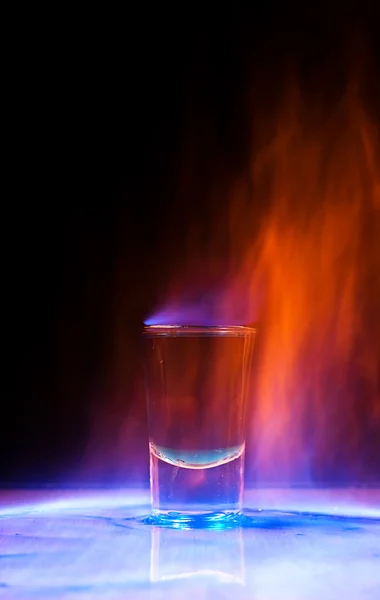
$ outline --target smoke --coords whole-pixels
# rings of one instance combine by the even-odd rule
[[[167,294],[168,304],[154,313],[147,323],[214,324],[244,324],[259,320],[261,342],[257,348],[254,385],[250,400],[249,452],[247,458],[248,476],[259,483],[280,482],[307,484],[314,480],[371,481],[378,476],[379,447],[375,440],[380,432],[379,356],[380,240],[380,196],[379,131],[365,102],[365,86],[353,70],[332,100],[310,96],[291,72],[287,77],[285,89],[272,115],[265,145],[253,149],[249,174],[227,186],[217,186],[211,200],[211,216],[207,222],[208,239],[204,241],[190,233],[180,269],[173,274]],[[265,208],[258,230],[256,219],[258,205]]]
[[[379,128],[371,111],[367,82],[372,76],[364,60],[364,69],[347,68],[332,89],[330,64],[318,78],[317,86],[288,69],[265,106],[256,87],[246,127],[253,134],[250,158],[237,169],[230,168],[217,144],[209,141],[200,149],[196,141],[205,139],[196,131],[191,133],[179,174],[175,174],[178,198],[162,232],[161,261],[165,262],[155,310],[147,311],[145,324],[233,325],[259,323],[249,403],[247,478],[258,484],[300,484],[355,481],[369,484],[379,477],[380,433],[380,201]],[[124,306],[121,300],[115,313],[115,332],[111,374],[116,420],[108,425],[101,409],[94,411],[93,435],[83,465],[83,473],[93,463],[95,472],[110,470],[118,478],[126,477],[133,462],[136,479],[147,480],[147,437],[142,372],[139,366],[137,333],[129,345],[121,336]],[[124,297],[117,286],[117,298]],[[198,174],[206,168],[207,177]]]

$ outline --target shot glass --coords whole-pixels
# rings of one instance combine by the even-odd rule
[[[256,330],[250,327],[236,326],[222,327],[168,326],[145,326],[143,333],[144,357],[146,377],[150,462],[151,517],[160,524],[177,527],[203,527],[220,528],[237,519],[242,510],[244,485],[245,427],[246,408],[252,353]]]

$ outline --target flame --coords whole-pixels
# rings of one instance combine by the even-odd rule
[[[167,296],[166,313],[158,313],[149,321],[159,323],[171,316],[175,322],[188,315],[208,323],[245,323],[260,319],[261,343],[258,349],[255,382],[251,397],[250,452],[247,462],[248,475],[259,482],[309,482],[316,479],[368,479],[378,476],[378,463],[380,424],[379,302],[380,294],[380,197],[379,130],[362,100],[360,82],[352,77],[340,98],[328,109],[312,103],[295,81],[288,84],[285,95],[272,119],[274,130],[270,142],[254,152],[249,179],[240,178],[228,191],[228,209],[224,215],[221,188],[216,189],[214,211],[207,227],[209,240],[202,244],[197,229],[192,230],[180,276],[175,277]],[[189,296],[189,280],[199,299],[204,280],[213,293],[196,301]],[[257,205],[268,206],[257,236]]]
[[[378,162],[378,131],[365,112],[356,85],[349,85],[331,116],[312,120],[299,91],[289,94],[279,112],[277,132],[271,145],[260,154],[252,169],[253,178],[257,185],[267,169],[271,174],[270,202],[272,207],[265,221],[258,243],[249,248],[245,260],[244,272],[249,274],[250,298],[254,298],[258,281],[264,280],[266,290],[262,336],[263,340],[256,384],[252,430],[255,459],[252,467],[258,480],[286,480],[309,481],[317,477],[320,465],[331,478],[348,477],[362,478],[361,464],[364,441],[371,430],[379,432],[380,418],[379,361],[380,235],[380,172]]]
[[[179,201],[166,219],[167,229],[162,228],[158,274],[145,295],[150,297],[158,283],[158,309],[145,320],[147,325],[246,325],[258,322],[258,335],[255,342],[253,375],[249,400],[246,469],[247,479],[259,483],[370,482],[379,478],[380,430],[380,199],[379,126],[373,117],[364,85],[368,69],[350,69],[347,84],[331,93],[322,73],[319,91],[311,93],[292,75],[287,74],[284,93],[252,110],[253,146],[248,165],[232,169],[221,150],[194,127],[178,177]],[[114,335],[109,354],[110,383],[93,407],[93,432],[83,460],[83,473],[95,478],[110,473],[122,482],[132,475],[139,483],[148,479],[148,449],[141,355],[135,351],[140,339],[140,324],[132,343],[125,338],[139,305],[150,306],[137,282],[132,308],[126,306],[132,288],[122,259],[115,277]],[[211,404],[217,418],[217,404]],[[196,357],[193,368],[200,367]]]

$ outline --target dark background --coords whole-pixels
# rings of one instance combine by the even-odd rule
[[[250,136],[246,124],[251,89],[262,102],[275,93],[283,63],[290,58],[296,61],[305,80],[311,81],[320,64],[350,44],[350,37],[358,30],[362,31],[374,57],[378,56],[376,33],[379,24],[375,4],[359,3],[351,9],[322,3],[306,9],[295,3],[279,7],[273,3],[263,8],[255,4],[244,10],[194,11],[189,4],[171,12],[146,7],[119,15],[87,14],[21,15],[11,27],[11,41],[6,54],[7,67],[5,93],[8,109],[2,114],[6,134],[2,210],[2,369],[0,433],[0,479],[4,485],[59,483],[113,484],[145,480],[147,444],[138,339],[143,320],[153,309],[174,264],[180,264],[187,224],[204,219],[208,180],[221,162],[228,165],[231,177],[245,166],[250,153]],[[206,190],[190,200],[177,197],[179,169],[190,137],[199,153],[198,190]],[[127,465],[117,470],[100,457],[109,454],[113,441],[110,431],[120,438],[124,430],[134,450]],[[168,226],[175,214],[181,227]],[[142,475],[138,456],[144,455]],[[129,447],[127,439],[122,458]]]

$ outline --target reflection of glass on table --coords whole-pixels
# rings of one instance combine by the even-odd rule
[[[233,518],[242,511],[244,472],[246,398],[255,329],[247,327],[208,327],[148,326],[143,331],[149,431],[151,494],[152,513],[163,522],[202,520],[205,526],[214,526],[229,517]]]
[[[214,582],[225,583],[237,583],[244,586],[245,580],[245,567],[243,533],[240,527],[219,531],[212,531],[203,529],[193,530],[184,530],[180,531],[161,527],[152,527],[151,536],[151,560],[150,581],[154,582],[188,578],[196,579],[210,577]]]

